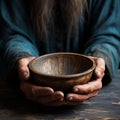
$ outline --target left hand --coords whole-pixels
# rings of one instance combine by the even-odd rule
[[[92,57],[90,56],[91,58],[95,60],[96,64],[96,67],[94,71],[93,76],[96,76],[92,78],[94,79],[86,84],[82,85],[77,85],[73,87],[73,93],[68,93],[66,96],[66,102],[63,104],[70,105],[76,105],[81,103],[97,95],[99,90],[102,88],[102,80],[105,73],[105,63],[103,59],[101,58]]]

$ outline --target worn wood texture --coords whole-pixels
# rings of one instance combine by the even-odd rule
[[[9,85],[4,81],[3,83],[3,79],[1,79],[0,84],[0,120],[120,120],[120,74],[117,75],[109,85],[105,87],[101,90],[100,91],[98,96],[91,99],[75,107],[55,107],[57,108],[46,107],[36,104],[30,102],[24,99],[20,94],[15,91],[15,92],[8,87]]]
[[[54,53],[48,54],[41,56],[38,57],[29,63],[31,64],[27,65],[29,66],[31,72],[31,76],[34,80],[35,84],[43,86],[48,86],[53,88],[56,90],[66,91],[70,91],[74,85],[83,84],[88,82],[91,78],[93,71],[95,67],[95,61],[92,59],[87,57],[87,56],[80,54],[65,52],[61,52],[59,53]]]

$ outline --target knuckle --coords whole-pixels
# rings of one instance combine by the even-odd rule
[[[19,70],[22,72],[23,70],[23,72],[27,70],[26,69],[24,66],[20,66]]]
[[[98,60],[103,63],[105,63],[104,59],[99,57]]]

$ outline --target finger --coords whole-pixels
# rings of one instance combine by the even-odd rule
[[[18,74],[21,81],[28,80],[30,76],[30,74],[28,66],[29,62],[33,59],[34,59],[34,57],[30,57],[28,58],[24,58],[19,60],[17,65],[18,69]]]
[[[53,95],[44,96],[37,98],[36,101],[41,104],[43,104],[49,106],[58,106],[62,105],[62,101],[64,100],[64,95],[61,91],[57,91],[52,94]]]
[[[96,61],[96,67],[94,73],[96,77],[100,78],[104,76],[105,70],[105,61],[101,58],[97,58]]]
[[[25,83],[21,83],[21,90],[27,94],[30,94],[32,98],[34,96],[35,97],[39,96],[43,96],[50,95],[54,93],[54,90],[52,88],[48,87],[44,87],[33,85],[34,84],[23,82]]]
[[[48,87],[44,87],[32,85],[32,94],[37,97],[37,96],[40,97],[38,96],[43,96],[50,95],[54,93],[54,90],[52,88]]]
[[[102,88],[102,80],[100,79],[98,79],[93,81],[86,83],[88,84],[81,85],[77,85],[73,87],[73,92],[78,93],[87,93],[85,94],[90,93],[94,91],[98,90]]]
[[[28,68],[26,67],[21,67],[19,70],[18,74],[19,76],[20,81],[24,81],[29,79],[30,77],[30,73]]]
[[[87,94],[72,94],[72,93],[67,95],[66,97],[67,103],[68,104],[75,105],[73,104],[79,104],[91,98],[92,97],[97,96],[98,95],[98,91],[94,91],[94,92]],[[75,103],[75,102],[76,102],[77,103]]]
[[[95,63],[96,61],[96,67],[94,71],[94,73],[95,77],[99,78],[104,76],[105,68],[105,62],[103,58],[94,57],[90,56],[87,57],[94,59]]]
[[[24,94],[26,98],[31,100],[31,98],[35,97],[33,96],[31,84],[23,82],[20,83],[20,88],[21,90]]]
[[[59,91],[53,92],[55,91],[51,88],[47,87],[42,87],[33,85],[29,83],[23,82],[25,83],[21,83],[21,89],[24,93],[27,99],[31,100],[38,103],[46,105],[48,104],[48,105],[52,104],[51,105],[53,104],[53,106],[60,104],[63,99],[64,99],[64,95],[63,92]]]
[[[40,86],[40,88],[37,86],[33,85],[29,83],[24,83],[26,82],[22,83],[21,83],[20,87],[24,94],[25,94],[26,98],[32,100],[37,98],[37,96],[41,96],[39,95],[43,96],[47,95],[45,96],[50,95],[54,92],[52,88],[47,88],[42,90]]]

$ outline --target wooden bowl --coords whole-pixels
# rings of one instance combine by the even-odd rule
[[[87,83],[91,78],[93,71],[95,68],[95,63],[93,59],[89,58],[86,56],[81,54],[64,52],[59,52],[61,53],[54,53],[43,55],[39,57],[36,58],[29,63],[29,67],[31,74],[32,79],[34,80],[35,84],[42,86],[52,87],[53,89],[58,90],[66,91],[71,90],[74,85],[83,84]]]

